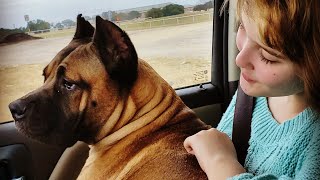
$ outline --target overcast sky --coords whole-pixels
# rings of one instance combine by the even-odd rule
[[[0,0],[0,28],[13,28],[26,27],[26,23],[24,19],[24,15],[29,15],[30,20],[34,20],[39,19],[44,20],[51,23],[52,22],[56,23],[66,19],[75,19],[77,14],[81,13],[85,16],[86,15],[90,16],[102,13],[109,10],[113,11],[131,8],[158,4],[170,2],[183,5],[193,5],[203,3],[210,0]]]

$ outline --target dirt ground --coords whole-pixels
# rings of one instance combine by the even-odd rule
[[[8,106],[10,102],[22,96],[40,86],[43,81],[42,74],[42,70],[45,64],[32,64],[30,65],[23,65],[7,67],[0,67],[0,85],[1,83],[0,92],[0,122],[5,121],[12,120],[12,118]]]
[[[39,37],[34,37],[29,35],[25,33],[14,33],[16,34],[11,34],[6,36],[5,38],[0,41],[0,45],[7,44],[16,43],[29,40],[42,39]]]
[[[128,33],[136,47],[139,57],[147,61],[163,78],[167,80],[170,85],[175,88],[207,82],[211,79],[210,75],[211,63],[211,43],[212,23],[200,23],[195,25],[189,25],[176,27],[158,28],[153,30],[134,32],[128,32]],[[16,44],[12,44],[0,47],[0,122],[4,122],[12,119],[11,115],[8,108],[8,104],[14,100],[41,86],[43,82],[42,71],[47,64],[54,56],[58,52],[70,41],[72,37],[55,38],[27,41]]]

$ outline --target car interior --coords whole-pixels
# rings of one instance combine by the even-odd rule
[[[237,89],[239,77],[239,70],[235,64],[235,58],[238,52],[235,44],[235,40],[237,29],[235,5],[233,0],[222,11],[223,0],[214,0],[213,21],[213,36],[207,38],[212,38],[211,78],[210,82],[175,89],[177,93],[187,106],[194,110],[200,119],[215,128],[220,120],[233,95]],[[40,143],[30,139],[19,133],[15,127],[15,122],[11,119],[0,124],[0,179],[57,179],[76,179],[88,155],[89,149],[88,145],[82,142],[78,142],[71,147],[65,149]]]

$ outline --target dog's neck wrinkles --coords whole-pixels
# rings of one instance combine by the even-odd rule
[[[112,145],[133,132],[145,126],[153,121],[163,113],[171,104],[172,98],[172,94],[167,94],[167,95],[160,103],[155,102],[160,100],[155,98],[154,102],[150,102],[151,105],[148,104],[150,107],[155,106],[157,107],[151,108],[151,111],[147,112],[143,111],[138,111],[138,114],[131,119],[132,121],[122,127],[114,132],[113,132],[105,137],[96,144],[95,143],[94,148],[97,152],[101,149],[105,150],[105,148]],[[112,115],[110,119],[112,122],[105,124],[114,125],[115,125],[116,121],[115,117],[119,117],[118,120],[123,119],[122,122],[129,121],[131,120],[129,119],[121,118],[119,115],[123,113],[117,110],[123,110],[123,103],[116,108],[116,109]],[[162,94],[161,92],[161,88],[157,91],[155,96],[160,96],[157,94]],[[105,129],[110,132],[114,126],[110,127],[106,127]]]
[[[117,105],[113,112],[106,122],[106,123],[102,128],[97,136],[96,140],[97,139],[99,140],[105,137],[106,135],[110,134],[111,130],[113,129],[120,117],[122,113],[124,107],[124,103],[123,100],[119,100]]]
[[[98,153],[95,156],[100,152],[102,153],[113,145],[129,135],[134,136],[133,140],[139,137],[139,131],[154,131],[160,128],[170,120],[176,113],[178,105],[181,105],[180,99],[174,98],[174,90],[164,83],[158,83],[162,81],[154,80],[154,74],[151,79],[146,77],[155,72],[149,72],[141,75],[140,74],[130,94],[126,100],[120,100],[115,110],[108,120],[106,124],[99,133],[99,137],[102,138],[99,142],[91,146],[90,154]],[[140,64],[140,69],[145,67]],[[89,159],[94,158],[90,157]]]

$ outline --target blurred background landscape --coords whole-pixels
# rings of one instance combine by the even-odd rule
[[[105,19],[112,21],[127,32],[134,44],[139,57],[145,60],[174,88],[179,88],[208,82],[211,78],[212,37],[213,23],[213,1],[207,1],[179,0],[174,3],[169,2],[157,3],[139,6],[139,3],[151,2],[160,2],[160,0],[156,1],[146,1],[136,0],[136,4],[129,4],[135,1],[125,1],[119,0],[120,5],[117,10],[106,10],[101,7],[96,7],[91,10],[87,10],[83,7],[72,5],[68,6],[73,0],[60,3],[59,10],[55,10],[56,15],[52,17],[48,15],[50,10],[54,10],[59,0],[46,4],[47,9],[41,8],[44,12],[37,17],[34,15],[23,12],[19,16],[22,22],[8,18],[4,20],[4,11],[0,11],[0,101],[0,122],[4,122],[12,120],[8,107],[10,102],[41,86],[43,82],[42,71],[55,55],[71,41],[75,31],[77,14],[82,13],[85,19],[95,26],[95,17],[98,15]],[[47,0],[11,0],[0,0],[0,10],[9,11],[11,6],[17,5],[22,5],[29,1],[34,3],[29,6],[35,9],[40,8],[40,4]],[[71,11],[63,16],[58,16],[64,9]],[[113,2],[107,6],[116,8],[116,2]],[[12,8],[9,13],[14,13],[18,16],[19,13]],[[130,6],[127,8],[120,8],[125,5]],[[29,9],[26,4],[23,9]],[[10,20],[10,24],[5,22]],[[103,1],[105,3],[112,1]]]

